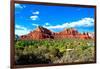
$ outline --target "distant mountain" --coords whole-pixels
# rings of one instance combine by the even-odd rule
[[[85,32],[81,34],[82,33],[80,33],[74,28],[65,28],[63,31],[59,32],[53,32],[49,30],[48,29],[41,26],[38,26],[35,30],[31,31],[28,35],[24,35],[20,36],[20,39],[23,40],[32,40],[36,39],[34,40],[45,39],[49,39],[47,38],[52,39],[57,39],[70,38],[74,38],[87,39],[92,39],[91,35],[90,37],[88,31],[86,34]]]

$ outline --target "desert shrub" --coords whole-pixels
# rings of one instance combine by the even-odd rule
[[[44,46],[38,47],[38,48],[34,46],[28,46],[30,47],[25,47],[24,50],[18,51],[17,49],[16,56],[16,64],[32,64],[30,63],[34,64],[45,63],[50,63],[51,60],[49,59],[45,59],[47,58],[43,55],[48,51],[45,49],[48,49]],[[19,56],[19,54],[20,54],[20,55]]]
[[[85,49],[83,53],[82,60],[83,61],[87,61],[85,62],[89,61],[93,61],[94,59],[94,53],[95,55],[94,51],[94,47],[90,47],[86,49]]]
[[[25,54],[27,55],[22,55],[18,56],[17,61],[16,59],[16,64],[20,65],[31,64],[46,64],[50,62],[50,60],[45,58],[44,56],[39,57],[33,54]]]
[[[36,64],[47,63],[47,64],[54,63],[65,63],[80,62],[94,61],[94,47],[93,45],[95,44],[90,44],[88,43],[93,43],[93,41],[92,40],[88,40],[74,39],[60,39],[62,40],[55,39],[49,40],[51,39],[48,39],[44,40],[19,40],[15,41],[15,51],[16,55],[15,56],[16,60],[16,64]]]

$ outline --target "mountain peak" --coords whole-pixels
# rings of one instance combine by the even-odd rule
[[[78,31],[76,29],[71,27],[72,28],[65,28],[64,31],[72,31],[70,30],[74,31]]]
[[[39,40],[40,39],[52,38],[50,39],[60,39],[65,38],[63,39],[68,38],[77,38],[86,39],[90,39],[91,37],[87,34],[83,34],[85,33],[81,34],[74,28],[66,28],[62,31],[58,33],[50,31],[50,30],[41,26],[39,26],[34,30],[32,31],[34,32],[31,32],[27,35],[21,37],[21,39],[25,40],[26,39],[34,39],[32,40],[37,39]]]
[[[40,26],[36,27],[39,28],[40,28],[40,29],[44,27]]]
[[[41,32],[44,28],[42,26],[38,26],[35,31],[40,31]]]

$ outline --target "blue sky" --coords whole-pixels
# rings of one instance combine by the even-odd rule
[[[66,7],[62,6],[48,6],[44,5],[28,4],[21,4],[15,3],[15,34],[20,35],[28,34],[30,31],[35,30],[36,27],[37,29],[37,26],[42,26],[48,29],[49,29],[54,32],[58,32],[63,30],[64,28],[68,28],[72,27],[77,29],[80,32],[94,32],[94,8],[79,7],[75,7],[67,6]]]

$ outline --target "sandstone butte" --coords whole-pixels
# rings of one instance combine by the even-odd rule
[[[26,35],[24,35],[20,36],[20,39],[23,40],[34,40],[47,39],[61,39],[70,38],[74,38],[87,39],[94,39],[94,36],[90,36],[89,33],[84,33],[86,32],[82,33],[79,33],[76,29],[72,28],[68,28],[67,30],[67,28],[60,32],[53,32],[49,30],[48,29],[41,26],[38,26],[37,28]]]

